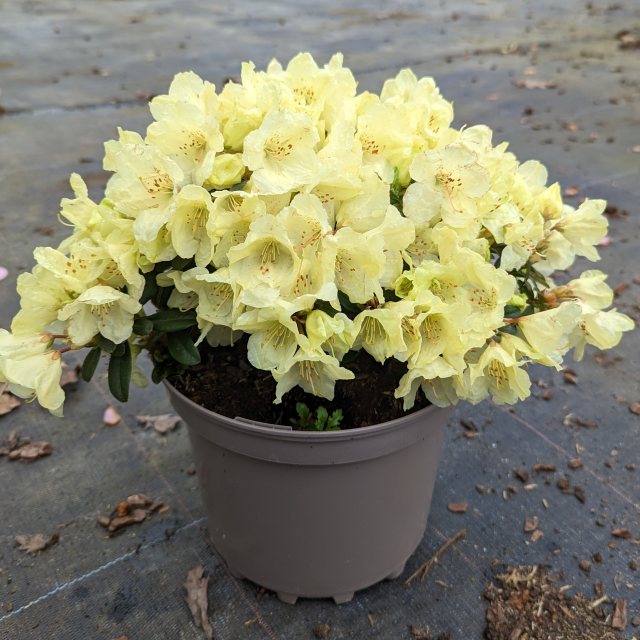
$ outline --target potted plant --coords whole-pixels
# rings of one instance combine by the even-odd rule
[[[458,401],[514,403],[530,395],[529,362],[559,368],[570,349],[580,359],[587,344],[611,349],[634,324],[627,316],[609,308],[614,297],[601,271],[589,270],[570,280],[562,275],[578,255],[594,261],[607,227],[603,200],[584,200],[577,208],[564,204],[558,184],[547,185],[547,170],[537,161],[519,162],[485,125],[452,128],[453,110],[431,78],[418,79],[407,69],[385,83],[380,94],[358,93],[354,77],[337,54],[321,69],[309,54],[299,54],[284,68],[274,60],[264,73],[245,63],[240,82],[228,82],[220,92],[191,72],[176,75],[167,94],[151,100],[152,123],[144,136],[125,130],[105,145],[104,169],[113,172],[101,201],[93,202],[80,175],[70,177],[75,197],[62,200],[60,218],[73,232],[59,247],[36,248],[34,269],[18,278],[21,307],[9,331],[0,328],[0,385],[17,396],[34,397],[55,415],[62,415],[61,353],[88,348],[81,375],[90,380],[102,356],[108,359],[108,385],[117,400],[127,401],[130,383],[142,380],[135,360],[144,349],[152,356],[154,382],[165,380],[172,402],[188,426],[214,544],[234,572],[273,589],[286,602],[304,596],[349,600],[355,590],[399,574],[423,535],[448,408]]]

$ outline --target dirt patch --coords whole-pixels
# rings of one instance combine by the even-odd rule
[[[406,370],[406,365],[394,359],[388,359],[382,366],[364,351],[359,351],[351,361],[343,361],[342,365],[355,373],[355,380],[337,381],[334,401],[309,395],[297,386],[285,395],[281,404],[273,404],[276,384],[270,372],[258,370],[251,366],[246,357],[246,338],[231,347],[218,347],[203,358],[203,363],[189,368],[181,374],[170,377],[170,381],[178,390],[198,404],[229,417],[239,417],[275,424],[290,424],[291,419],[296,417],[296,402],[305,402],[312,411],[323,405],[330,413],[336,409],[341,409],[344,417],[340,428],[345,429],[382,423],[405,415],[401,401],[393,397],[399,380]],[[420,390],[411,413],[429,404]]]
[[[584,595],[566,596],[544,568],[540,566],[508,567],[504,574],[497,575],[495,583],[489,585],[484,595],[490,603],[487,610],[485,636],[486,640],[619,640],[624,637],[612,628],[616,625],[617,602],[614,611],[605,596],[590,602]]]

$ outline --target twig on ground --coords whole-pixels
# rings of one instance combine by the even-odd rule
[[[435,552],[433,556],[417,569],[404,583],[408,586],[415,578],[420,577],[421,582],[425,579],[433,564],[437,562],[440,557],[447,549],[458,541],[466,536],[466,529],[463,528],[450,538]]]

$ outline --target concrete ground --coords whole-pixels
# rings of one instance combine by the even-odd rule
[[[640,633],[630,622],[640,614],[640,572],[632,570],[639,558],[640,516],[640,417],[629,410],[629,404],[640,400],[640,344],[637,331],[603,359],[592,351],[574,369],[578,384],[565,383],[562,374],[541,370],[534,397],[511,410],[489,405],[459,407],[451,420],[427,532],[405,572],[407,576],[462,527],[468,535],[445,554],[423,583],[386,582],[359,593],[351,604],[337,606],[328,601],[301,601],[292,608],[247,582],[235,580],[205,542],[203,513],[184,426],[164,436],[137,426],[135,416],[171,410],[161,386],[134,392],[117,427],[103,427],[102,412],[110,401],[104,375],[70,390],[62,422],[34,406],[23,406],[0,419],[0,441],[11,432],[52,442],[53,454],[29,464],[0,459],[0,636],[1,640],[83,639],[200,639],[183,599],[183,582],[188,570],[201,562],[210,576],[209,608],[216,639],[305,639],[320,622],[331,626],[329,638],[409,638],[411,624],[461,640],[482,638],[486,602],[482,594],[498,563],[543,563],[564,574],[561,582],[592,597],[597,582],[612,599],[627,599],[630,621],[625,637]],[[0,1],[0,263],[10,274],[0,282],[0,326],[7,326],[18,305],[14,287],[17,274],[31,267],[34,246],[59,242],[67,231],[55,220],[59,199],[70,194],[67,175],[78,170],[97,195],[107,179],[101,169],[102,141],[114,137],[116,125],[141,130],[148,124],[147,97],[165,91],[175,71],[190,69],[219,84],[249,58],[262,67],[273,55],[285,61],[300,50],[310,50],[321,62],[340,49],[365,88],[378,90],[384,78],[409,65],[420,75],[433,75],[455,106],[457,124],[488,123],[521,159],[538,158],[548,166],[552,178],[586,196],[607,198],[615,209],[601,265],[614,286],[629,283],[616,300],[618,308],[638,317],[640,286],[638,203],[640,191],[640,51],[621,47],[620,31],[640,28],[638,0],[538,0],[471,0],[358,2],[287,0],[276,3],[241,0],[232,3],[158,0],[95,0],[91,2]],[[110,540],[95,520],[134,491],[149,494],[170,508]],[[15,535],[60,532],[59,542],[33,558],[17,549]],[[538,463],[555,464],[558,472],[532,475],[527,491],[512,471]],[[560,491],[555,483],[565,474],[584,491],[583,501]],[[537,516],[543,536],[535,542],[522,530],[525,517]],[[473,417],[480,436],[467,439],[459,420]],[[450,513],[448,502],[469,502],[467,513]],[[611,537],[613,528],[629,528],[632,540]],[[585,467],[571,471],[566,464],[578,456]],[[589,574],[578,567],[581,560],[592,562]],[[575,417],[598,424],[587,429]]]

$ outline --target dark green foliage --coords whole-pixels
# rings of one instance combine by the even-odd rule
[[[198,350],[195,346],[189,331],[183,331],[181,332],[172,332],[167,334],[167,345],[169,353],[178,363],[187,366],[191,366],[200,363],[200,354]]]
[[[118,355],[114,352],[111,356],[108,369],[108,380],[109,388],[113,396],[122,402],[128,401],[130,383],[132,370],[132,356],[130,346],[127,341],[117,347],[123,346],[122,353]]]
[[[89,351],[84,360],[82,365],[80,374],[82,379],[86,382],[89,382],[92,378],[99,362],[102,350],[98,347],[94,347]]]
[[[153,330],[159,333],[168,333],[182,331],[196,325],[197,323],[195,310],[182,311],[178,309],[168,309],[159,311],[154,314],[147,317],[147,319],[153,322]]]

